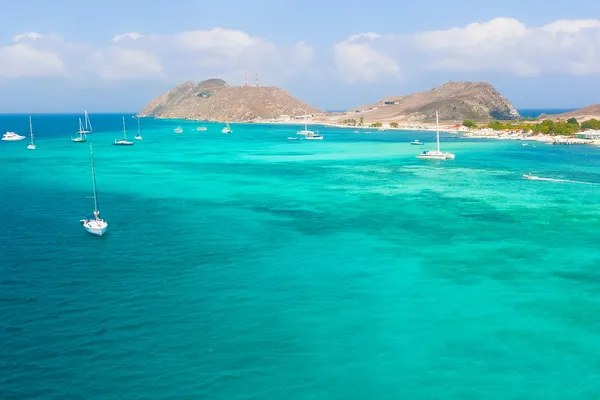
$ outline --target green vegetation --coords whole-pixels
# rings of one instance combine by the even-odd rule
[[[477,126],[473,121],[469,120],[464,120],[462,125],[468,128],[475,128]]]
[[[390,125],[391,128],[398,128],[398,126],[399,126],[397,122],[391,122]]]
[[[364,120],[362,116],[360,117],[359,126],[363,126],[364,122]]]
[[[596,119],[591,119],[587,121],[586,121],[581,124],[581,129],[584,130],[592,129],[593,130],[600,130],[600,121],[599,121]]]
[[[352,126],[356,126],[356,122],[358,122],[354,119],[347,119],[342,121],[342,124],[348,126],[348,125]]]
[[[585,121],[581,126],[575,118],[571,118],[566,121],[553,121],[548,119],[536,124],[526,123],[503,123],[499,121],[492,121],[487,127],[494,130],[503,130],[527,132],[531,130],[535,134],[550,134],[572,136],[581,130],[590,129],[600,129],[600,121],[591,122],[596,120]],[[597,128],[593,128],[592,126],[597,126]]]
[[[382,123],[380,122],[375,122],[373,123],[369,126],[378,128],[382,126]]]

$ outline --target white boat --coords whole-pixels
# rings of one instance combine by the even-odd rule
[[[382,127],[380,127],[379,126],[378,131],[385,131],[386,129]]]
[[[424,143],[419,141],[420,140],[416,139],[413,141],[409,143],[412,145],[424,145]]]
[[[88,115],[87,111],[85,109],[84,114],[84,123],[83,125],[80,117],[79,122],[79,129],[78,133],[81,135],[86,135],[92,133],[93,133],[91,122]]]
[[[125,121],[124,117],[122,117],[123,123],[123,129],[124,135],[123,139],[122,139],[119,140],[115,139],[113,144],[115,145],[124,146],[130,146],[134,144],[134,142],[128,141],[127,142],[126,132],[126,128]]]
[[[312,131],[308,130],[307,123],[305,120],[305,126],[303,130],[301,130],[297,131],[297,134],[302,135],[309,136],[307,135],[312,135],[316,134]]]
[[[181,126],[178,126],[178,127],[174,129],[174,133],[181,133],[183,132],[183,128],[182,130]]]
[[[27,147],[27,149],[34,150],[36,149],[36,146],[34,142],[34,137],[32,127],[32,120],[30,115],[29,119],[30,129],[30,143]]]
[[[96,187],[96,183],[94,166],[92,150],[92,146],[90,142],[90,157],[92,172],[93,187],[94,201],[94,208],[93,215],[81,220],[80,221],[88,233],[98,236],[102,236],[105,234],[108,225],[107,222],[100,217],[100,213],[98,209],[97,192]]]
[[[13,132],[6,132],[3,136],[1,140],[4,141],[17,141],[25,139],[27,137],[19,135]]]
[[[226,125],[227,126],[223,128],[221,132],[227,134],[232,133],[232,131],[230,127],[229,122],[227,122]]]
[[[523,178],[531,180],[542,180],[545,178],[540,178],[539,176],[535,176],[530,173],[528,174],[522,174]]]
[[[529,144],[525,143],[522,143],[521,146],[523,147],[525,147]]]
[[[141,132],[140,127],[140,121],[138,116],[137,119],[138,127],[138,131],[137,135],[133,138],[136,140],[142,140]]]
[[[71,137],[71,141],[73,142],[82,143],[87,141],[87,136],[85,132],[81,118],[79,118],[79,129],[77,132],[79,135],[79,137],[74,137],[76,138]]]
[[[207,127],[203,126],[199,127],[198,126],[196,130],[199,131],[207,131]]]
[[[415,157],[422,159],[432,159],[439,160],[454,159],[455,155],[448,152],[444,153],[440,151],[439,130],[439,115],[436,110],[436,125],[437,129],[436,133],[437,143],[437,150],[425,150],[420,154]]]
[[[323,138],[323,136],[318,134],[318,130],[317,133],[311,132],[311,133],[306,135],[305,139],[308,140],[322,140]]]
[[[370,134],[373,132],[369,131],[366,131],[365,134]]]

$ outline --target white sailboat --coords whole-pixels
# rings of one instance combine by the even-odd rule
[[[76,138],[71,137],[72,142],[75,142],[82,143],[87,141],[87,135],[84,133],[85,131],[83,127],[82,121],[80,117],[79,120],[79,129],[78,131],[79,137],[74,137]]]
[[[96,184],[94,165],[93,159],[92,146],[90,142],[90,157],[92,172],[93,187],[94,201],[94,210],[93,215],[81,220],[80,221],[88,233],[98,236],[102,236],[105,234],[108,225],[107,222],[100,217],[100,213],[98,209],[97,193]]]
[[[182,130],[181,126],[178,126],[175,130],[174,128],[174,133],[181,133],[183,132],[183,128]]]
[[[307,135],[312,135],[316,134],[312,131],[308,130],[306,116],[305,118],[305,126],[303,130],[301,130],[297,131],[297,134],[302,135],[309,136]]]
[[[128,141],[126,135],[126,128],[124,116],[122,117],[123,123],[123,129],[124,135],[123,139],[118,140],[116,139],[115,139],[113,144],[115,145],[124,146],[130,146],[134,144],[134,142]]]
[[[226,123],[226,127],[223,128],[221,132],[227,134],[232,133],[232,131],[230,127],[228,120]]]
[[[138,129],[138,134],[133,138],[136,140],[142,140],[142,138],[140,128],[140,121],[139,117],[137,117]]]
[[[80,118],[80,128],[78,132],[80,135],[86,135],[92,133],[93,133],[91,122],[88,115],[87,111],[85,109],[84,114],[84,127],[83,125]]]
[[[439,115],[436,110],[436,124],[437,132],[436,130],[437,142],[437,150],[426,150],[416,156],[417,158],[422,159],[434,159],[439,160],[454,159],[455,155],[448,152],[444,153],[440,151],[439,128]]]
[[[34,150],[36,149],[36,146],[34,142],[34,137],[32,127],[32,121],[31,116],[29,116],[30,132],[30,143],[27,147],[27,149]]]

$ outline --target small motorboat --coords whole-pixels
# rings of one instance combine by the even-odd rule
[[[416,139],[413,141],[409,143],[412,145],[424,145],[424,143],[419,141],[420,140]]]
[[[523,174],[522,177],[526,179],[533,180],[541,180],[542,178],[535,176],[530,173],[528,174]]]

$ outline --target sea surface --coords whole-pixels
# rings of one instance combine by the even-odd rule
[[[434,145],[435,132],[389,131],[355,135],[352,130],[313,126],[326,138],[322,141],[289,140],[301,126],[232,124],[232,135],[220,134],[223,124],[206,124],[208,132],[195,131],[201,123],[141,119],[142,141],[129,148],[110,145],[122,135],[120,115],[90,115],[96,132],[88,137],[93,146],[101,214],[109,222],[108,234],[100,238],[85,233],[78,220],[94,210],[88,144],[72,143],[78,115],[33,116],[37,150],[26,150],[26,141],[0,143],[0,398],[5,399],[467,399],[597,399],[600,395],[600,148],[585,146],[555,146],[532,142],[464,139],[442,134],[442,149],[456,153],[454,162],[416,160],[415,154]],[[27,116],[0,116],[0,130],[28,131]],[[532,181],[521,178],[528,172],[558,181]],[[127,114],[129,136],[135,135],[137,121]],[[426,147],[408,145],[414,138],[426,142]],[[180,123],[183,134],[172,133]]]

